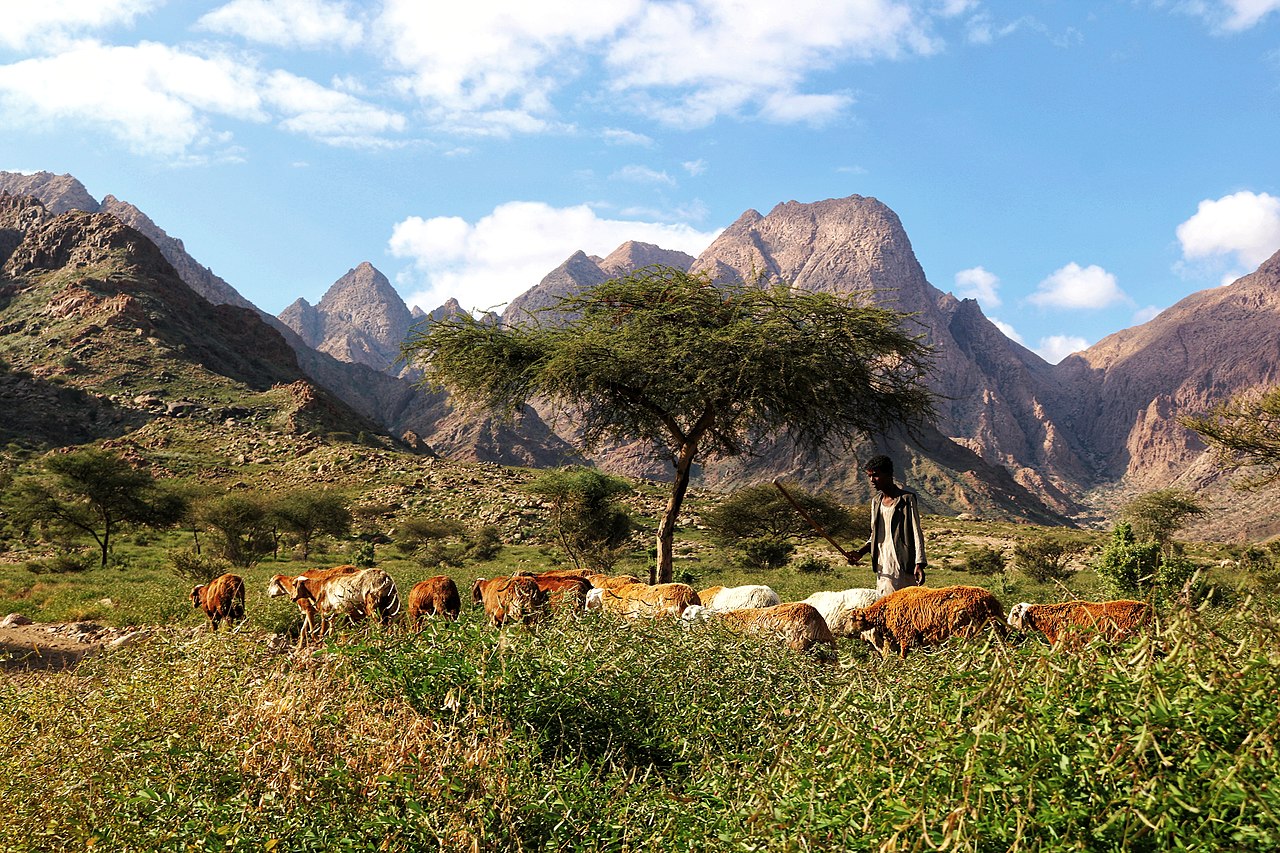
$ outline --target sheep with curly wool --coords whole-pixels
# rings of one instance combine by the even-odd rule
[[[830,661],[836,658],[836,640],[820,613],[810,605],[803,602],[792,602],[765,607],[719,611],[699,605],[690,605],[680,617],[688,624],[716,621],[730,630],[780,642],[794,650],[802,652],[814,651]]]
[[[849,610],[844,623],[851,632],[872,632],[873,643],[886,655],[895,648],[904,658],[913,647],[940,645],[952,636],[977,637],[989,624],[1002,638],[1007,632],[1004,610],[993,594],[979,587],[952,586],[943,588],[907,587],[882,598],[867,607]]]
[[[1008,615],[1008,625],[1022,631],[1040,631],[1052,646],[1073,634],[1082,640],[1097,636],[1108,642],[1120,642],[1135,635],[1152,621],[1153,611],[1149,603],[1130,599],[1104,602],[1074,601],[1046,604],[1033,604],[1022,602],[1014,605]]]
[[[699,591],[698,596],[702,606],[718,611],[723,611],[776,606],[782,602],[779,596],[770,586],[759,584],[728,587],[718,586]]]
[[[659,618],[665,616],[680,617],[688,606],[701,604],[698,593],[687,584],[679,583],[666,583],[651,586],[643,583],[629,583],[612,589],[594,588],[587,595],[586,608],[629,618]]]
[[[835,636],[852,636],[857,633],[851,630],[846,623],[849,611],[870,606],[880,597],[875,589],[867,588],[852,588],[838,591],[818,591],[803,600],[819,611]]]

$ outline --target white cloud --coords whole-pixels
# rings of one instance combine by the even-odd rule
[[[606,128],[602,133],[603,139],[611,144],[634,145],[651,148],[654,144],[654,140],[649,136],[624,129],[614,128]]]
[[[538,282],[578,250],[603,257],[628,240],[648,242],[697,256],[719,232],[700,232],[686,225],[601,218],[587,204],[558,209],[539,202],[508,202],[472,224],[459,217],[408,218],[395,225],[388,245],[393,255],[413,262],[418,289],[406,301],[429,312],[454,296],[467,308],[485,309],[503,305]]]
[[[955,275],[956,294],[962,298],[975,298],[987,307],[998,307],[1002,304],[998,294],[999,284],[999,278],[981,266],[958,271]]]
[[[129,26],[139,16],[164,3],[164,0],[12,0],[5,3],[0,14],[0,46],[22,51],[30,51],[58,43],[70,36],[82,35],[114,26]]]
[[[1253,270],[1280,248],[1280,198],[1264,193],[1242,191],[1218,199],[1201,201],[1195,214],[1177,227],[1176,232],[1185,259],[1192,261],[1200,259],[1225,257],[1248,272]]]
[[[706,161],[702,159],[682,162],[682,166],[690,176],[695,177],[702,175],[706,171],[707,167]]]
[[[1132,322],[1136,325],[1140,325],[1153,319],[1161,313],[1164,309],[1160,307],[1152,305],[1138,310],[1134,313]]]
[[[670,175],[644,166],[632,164],[623,167],[612,174],[610,178],[639,183],[659,184],[671,186],[675,186],[676,182]]]
[[[405,91],[422,100],[435,123],[480,133],[486,116],[510,111],[524,115],[536,131],[555,119],[553,96],[589,71],[604,69],[612,103],[673,125],[699,126],[725,115],[750,115],[776,122],[823,123],[848,108],[853,98],[844,91],[806,91],[810,78],[846,63],[933,53],[940,45],[929,36],[926,16],[900,0],[864,0],[836,3],[825,0],[794,0],[786,4],[753,4],[747,9],[740,0],[681,0],[659,3],[636,0],[550,0],[536,4],[509,2],[428,5],[414,0],[388,0],[375,25]],[[511,123],[490,132],[519,132],[519,126]]]
[[[284,129],[305,135],[330,144],[348,147],[376,147],[388,145],[385,134],[404,130],[405,117],[381,109],[345,93],[326,88],[310,80],[282,71],[276,71],[268,76],[264,89],[264,100],[284,115],[280,124]]]
[[[1280,0],[1197,0],[1177,7],[1198,15],[1206,20],[1217,30],[1224,33],[1232,33],[1244,31],[1256,25],[1271,13],[1280,10]]]
[[[1028,298],[1030,302],[1041,307],[1076,309],[1094,309],[1129,301],[1125,293],[1118,287],[1115,276],[1097,265],[1082,267],[1073,262],[1056,271],[1038,285],[1037,291]]]
[[[201,17],[196,23],[196,28],[229,35],[236,35],[251,41],[289,48],[318,48],[333,45],[345,48],[355,47],[363,39],[363,25],[352,17],[347,3],[328,0],[234,0]]]
[[[995,318],[990,318],[992,323],[1009,338],[1019,344],[1025,344],[1024,340],[1012,325]]]
[[[106,132],[134,152],[182,161],[227,153],[231,134],[212,125],[215,118],[263,124],[278,118],[284,128],[334,144],[353,144],[401,127],[404,119],[284,71],[268,73],[223,54],[202,55],[147,41],[134,46],[107,46],[88,41],[76,43],[57,55],[26,60],[0,67],[0,118],[14,126],[29,126],[64,133],[76,125]]]
[[[1089,346],[1089,342],[1081,337],[1065,335],[1051,335],[1041,339],[1039,344],[1034,351],[1051,364],[1056,364],[1070,354],[1084,350]]]

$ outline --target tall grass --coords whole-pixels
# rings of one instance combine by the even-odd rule
[[[842,645],[840,666],[828,666],[766,643],[705,628],[584,617],[555,619],[534,629],[491,630],[474,618],[432,624],[421,634],[367,629],[299,654],[281,654],[259,633],[170,635],[87,660],[74,674],[7,676],[0,684],[1,849],[6,850],[834,850],[1260,850],[1280,848],[1277,736],[1280,699],[1275,620],[1246,606],[1226,614],[1175,613],[1164,620],[1159,637],[1065,653],[1036,640],[959,642],[905,659],[872,657],[854,643]]]

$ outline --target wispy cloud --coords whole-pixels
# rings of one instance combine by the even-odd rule
[[[403,128],[403,117],[283,71],[266,72],[230,54],[196,52],[145,41],[137,46],[109,46],[85,40],[53,56],[34,58],[0,67],[0,111],[14,125],[51,129],[71,122],[98,129],[114,137],[135,153],[182,161],[216,158],[233,147],[231,133],[214,126],[213,118],[260,124],[277,120],[283,129],[336,145],[373,144],[385,133]]]
[[[347,3],[328,0],[234,0],[202,16],[196,23],[196,28],[218,33],[237,36],[250,41],[288,48],[319,48],[333,46],[352,48],[360,43],[364,34],[364,26],[352,13]]]
[[[999,278],[981,266],[958,271],[955,275],[956,294],[962,298],[975,298],[986,307],[998,307],[1002,304],[998,294],[999,286]]]
[[[412,294],[405,300],[429,312],[454,296],[467,308],[484,309],[500,306],[534,285],[576,251],[605,256],[627,240],[639,240],[698,256],[719,232],[700,232],[686,225],[603,218],[587,205],[558,208],[539,202],[509,202],[473,223],[458,217],[407,218],[395,225],[388,245],[393,256],[411,261],[414,270],[398,279],[402,289]]]
[[[1039,283],[1035,293],[1028,297],[1028,302],[1046,308],[1085,309],[1096,309],[1130,301],[1128,296],[1120,289],[1114,275],[1095,265],[1083,267],[1073,262],[1061,268]]]
[[[631,164],[623,167],[612,174],[610,178],[637,183],[648,184],[656,184],[670,186],[675,186],[677,181],[664,171],[658,171],[642,165]]]
[[[1084,350],[1090,345],[1086,339],[1077,336],[1063,335],[1051,335],[1041,339],[1035,351],[1049,363],[1056,364],[1070,354]]]
[[[140,16],[163,4],[166,0],[85,0],[78,2],[71,0],[45,0],[41,2],[23,2],[15,0],[4,4],[0,29],[0,46],[27,53],[38,51],[58,44],[71,37],[89,35],[112,27],[129,26]]]
[[[1280,9],[1280,0],[1196,0],[1194,1],[1175,5],[1176,10],[1189,12],[1205,20],[1218,33],[1229,34],[1251,29],[1272,13]]]

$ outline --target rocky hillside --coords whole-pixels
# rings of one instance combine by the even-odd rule
[[[55,216],[31,199],[0,195],[0,230],[7,246],[0,271],[0,354],[5,364],[3,383],[8,411],[0,437],[36,447],[120,435],[154,418],[259,419],[283,431],[330,433],[379,432],[376,426],[311,384],[302,372],[291,348],[250,309],[211,304],[189,288],[150,240],[111,215],[73,210]]]

